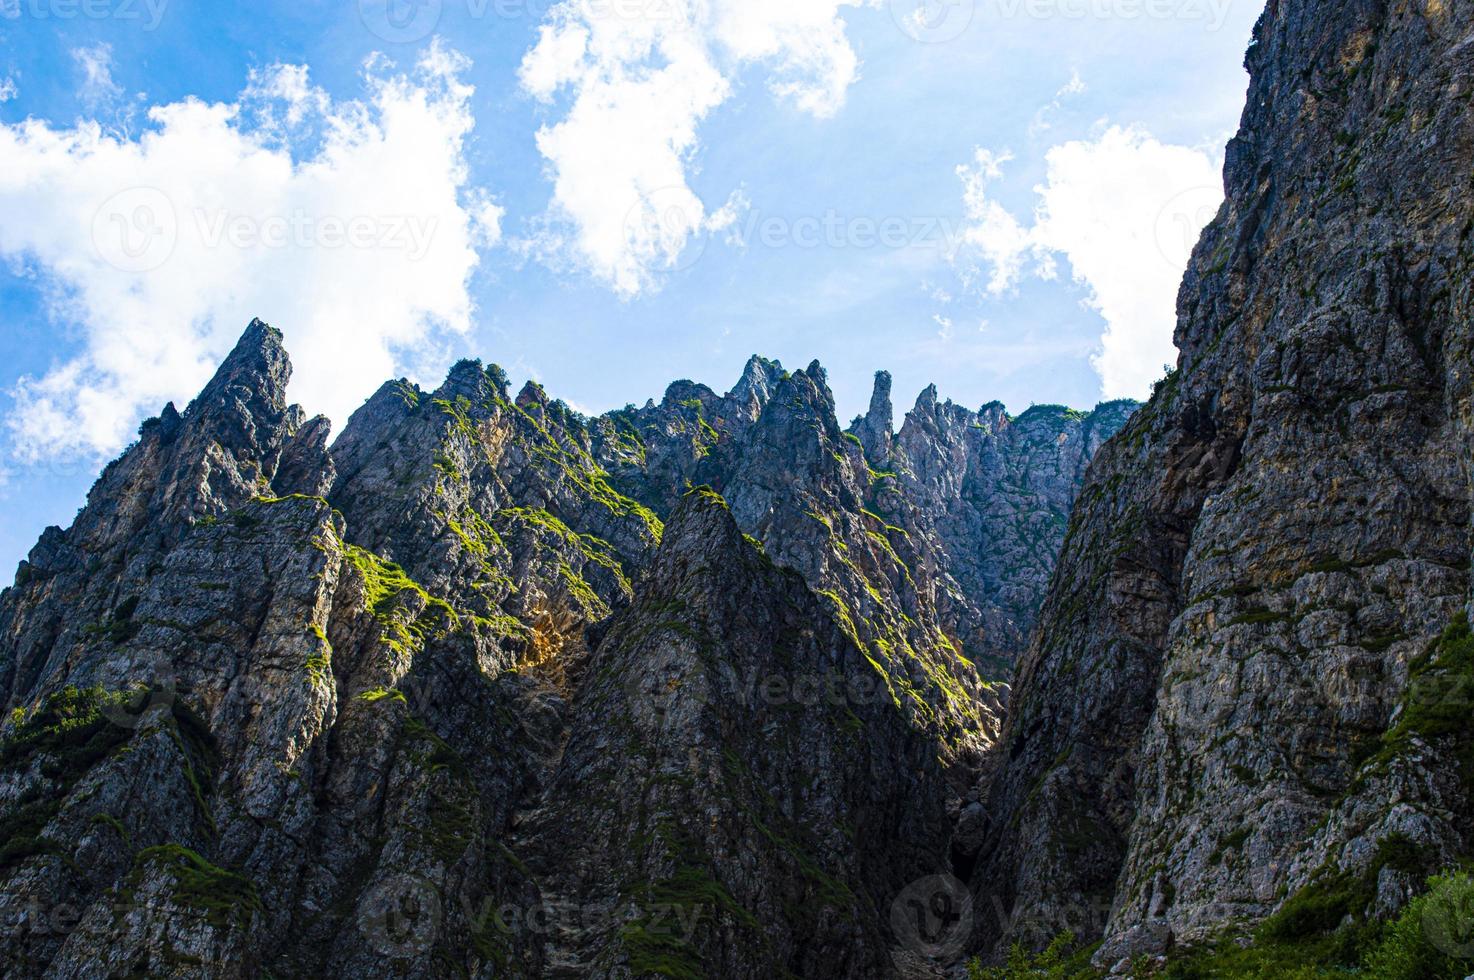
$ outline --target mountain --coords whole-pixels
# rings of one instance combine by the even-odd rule
[[[1246,58],[1252,80],[1240,131],[1227,148],[1227,201],[1196,247],[1179,299],[1178,367],[1091,466],[1033,642],[1021,665],[997,779],[989,788],[984,850],[973,886],[978,901],[1007,912],[978,922],[977,946],[997,957],[1014,941],[1037,948],[1067,929],[1081,940],[1103,940],[1095,963],[1109,967],[1207,942],[1288,940],[1335,963],[1357,928],[1394,913],[1423,888],[1427,875],[1470,859],[1474,809],[1470,731],[1470,325],[1474,134],[1474,4],[1271,0]],[[1466,976],[1471,964],[1466,958],[1381,976]]]
[[[822,366],[792,372],[755,357],[727,396],[678,381],[659,403],[585,419],[530,382],[514,396],[500,368],[461,361],[435,392],[390,381],[350,418],[340,436],[285,401],[290,368],[282,334],[257,320],[196,401],[144,423],[137,442],[105,470],[71,529],[48,529],[0,599],[0,684],[9,718],[0,734],[0,909],[0,953],[11,976],[582,975],[883,976],[919,959],[897,936],[891,905],[912,882],[946,874],[977,847],[954,832],[961,813],[971,813],[1004,717],[1009,669],[1036,612],[1087,457],[1133,407],[970,412],[925,394],[896,434],[883,396],[852,432],[841,429]]]
[[[285,401],[290,367],[280,332],[254,321],[207,388],[182,413],[168,405],[102,475],[70,530],[47,529],[0,602],[0,954],[7,976],[943,977],[1460,979],[1473,971],[1474,637],[1471,614],[1474,243],[1474,4],[1463,0],[1271,0],[1254,32],[1247,109],[1225,159],[1226,202],[1197,245],[1179,297],[1178,363],[1146,405],[963,409],[926,389],[898,426],[884,372],[864,415],[842,428],[824,370],[753,358],[730,393],[678,380],[660,400],[587,419],[530,382],[514,396],[502,369],[466,360],[433,393],[396,380],[375,393],[338,436]]]

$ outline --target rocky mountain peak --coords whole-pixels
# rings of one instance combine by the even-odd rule
[[[547,393],[541,384],[532,380],[528,380],[518,394],[514,403],[519,407],[526,408],[533,406],[545,406],[549,401]]]
[[[652,574],[658,578],[671,575],[669,567],[674,562],[688,563],[693,560],[714,558],[725,552],[730,557],[749,547],[743,540],[742,535],[725,501],[709,486],[701,485],[686,492],[666,522],[661,547],[652,565]]]
[[[668,408],[681,406],[692,407],[694,402],[707,408],[717,401],[717,396],[708,386],[688,380],[678,380],[668,385],[661,402],[662,407]]]
[[[832,391],[829,387],[827,373],[818,360],[813,360],[807,368],[791,375],[788,381],[780,384],[779,393],[790,390],[795,392],[798,402],[805,406],[805,410],[815,416],[828,432],[838,433],[838,426],[835,416],[835,404]]]
[[[183,414],[168,404],[100,478],[71,528],[47,528],[0,602],[0,953],[6,977],[397,976],[931,980],[983,975],[1461,978],[1474,969],[1467,870],[1474,855],[1474,637],[1471,627],[1474,245],[1474,3],[1272,0],[1254,33],[1249,104],[1226,161],[1227,200],[1196,248],[1178,303],[1182,359],[1146,404],[968,410],[928,387],[894,432],[888,375],[878,374],[869,412],[842,433],[822,366],[793,373],[755,357],[729,395],[677,381],[662,400],[586,419],[530,381],[510,406],[504,372],[465,360],[432,395],[401,379],[380,387],[330,446],[330,426],[285,401],[290,369],[280,334],[258,320]]]
[[[938,387],[934,384],[930,384],[920,393],[914,406],[912,412],[918,415],[929,415],[935,412],[938,405],[939,397]]]
[[[772,396],[784,373],[781,363],[754,355],[748,361],[738,382],[725,397],[733,412],[738,413],[747,422],[754,422]]]
[[[193,411],[204,411],[238,401],[252,410],[269,414],[283,412],[286,408],[286,392],[292,370],[281,332],[259,319],[253,319],[231,352],[224,360],[211,380],[191,405]]]

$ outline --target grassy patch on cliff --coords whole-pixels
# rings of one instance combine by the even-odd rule
[[[1413,750],[1415,740],[1427,743],[1442,743],[1452,750],[1466,788],[1474,785],[1474,687],[1474,632],[1465,613],[1459,612],[1431,649],[1410,664],[1408,684],[1397,720],[1383,736],[1377,750],[1368,763],[1374,768]]]
[[[444,632],[458,630],[461,625],[461,617],[447,602],[431,595],[400,567],[358,546],[344,542],[342,546],[345,560],[357,570],[364,583],[366,606],[384,628],[385,641],[394,651],[402,656],[422,646],[427,639]],[[408,592],[420,597],[424,609],[411,620],[400,600]]]
[[[1104,974],[1090,965],[1090,959],[1095,947],[1079,948],[1075,936],[1067,931],[1056,937],[1044,951],[1032,955],[1016,944],[1010,951],[1003,966],[984,967],[976,958],[968,966],[968,980],[1068,980],[1094,980]]]
[[[0,871],[34,856],[63,852],[62,844],[40,836],[59,811],[72,787],[95,765],[129,740],[132,730],[113,723],[103,712],[112,705],[126,711],[129,696],[110,693],[100,688],[79,689],[71,685],[50,696],[33,714],[18,713],[12,717],[12,729],[0,742],[0,772],[22,772],[37,764],[41,775],[52,782],[51,787],[32,789],[14,803],[0,820]]]
[[[1365,919],[1365,910],[1374,897],[1377,871],[1361,875],[1332,874],[1315,882],[1287,901],[1281,910],[1250,935],[1228,935],[1215,942],[1172,957],[1159,975],[1166,980],[1320,980],[1324,978],[1366,978],[1370,980],[1460,980],[1474,972],[1474,879],[1464,872],[1451,872],[1429,879],[1427,892],[1409,904],[1393,922],[1381,923]],[[1401,843],[1384,844],[1379,860],[1395,866],[1410,858]]]
[[[218,929],[249,922],[252,913],[261,911],[263,907],[254,883],[241,875],[216,866],[192,850],[176,844],[166,844],[142,850],[136,857],[130,887],[137,887],[144,869],[152,866],[160,868],[172,878],[175,885],[174,896],[180,903],[203,912],[210,925]]]

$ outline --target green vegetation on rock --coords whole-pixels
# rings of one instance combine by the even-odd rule
[[[262,903],[254,883],[244,876],[216,866],[191,849],[176,844],[167,844],[144,849],[135,857],[133,874],[130,879],[130,888],[136,889],[146,869],[157,868],[164,870],[175,882],[174,897],[182,903],[203,912],[208,923],[216,929],[248,925],[253,913],[263,911]]]

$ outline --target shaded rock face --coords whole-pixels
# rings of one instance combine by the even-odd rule
[[[953,847],[954,818],[977,810],[976,785],[1002,724],[1003,690],[985,683],[960,637],[945,524],[925,511],[950,490],[878,466],[864,443],[903,452],[886,411],[863,437],[840,430],[822,367],[791,373],[756,357],[727,396],[681,381],[658,404],[585,420],[531,382],[513,397],[501,369],[462,361],[433,393],[398,380],[374,393],[329,448],[329,426],[285,402],[290,369],[279,332],[255,321],[209,386],[182,414],[168,407],[102,476],[72,528],[47,530],[0,603],[0,911],[0,957],[14,976],[627,976],[645,974],[824,977],[913,975],[962,951],[923,941],[902,913],[930,914],[912,883],[936,881],[977,846]],[[1050,463],[1038,477],[1052,487],[1068,470]]]
[[[1247,62],[1253,79],[1241,129],[1226,154],[1227,202],[1198,245],[1179,298],[1179,368],[1091,465],[1034,642],[1021,667],[999,775],[989,799],[987,844],[975,883],[980,900],[1010,911],[1000,928],[990,917],[978,942],[1042,942],[1064,929],[1104,940],[1101,964],[1203,937],[1236,920],[1259,921],[1315,880],[1339,872],[1371,879],[1382,912],[1404,901],[1425,874],[1471,852],[1468,733],[1429,722],[1452,705],[1468,715],[1467,680],[1438,637],[1469,606],[1471,261],[1474,53],[1471,4],[1275,0],[1261,18]],[[1416,858],[1387,861],[1389,841]]]
[[[780,570],[740,533],[720,496],[696,490],[679,505],[639,600],[614,620],[591,665],[562,762],[518,840],[547,899],[587,914],[551,938],[545,953],[550,975],[574,977],[615,973],[767,978],[773,976],[885,976],[893,970],[884,923],[890,899],[916,878],[946,869],[934,844],[948,833],[938,761],[932,740],[909,726],[847,625],[790,570]]]

